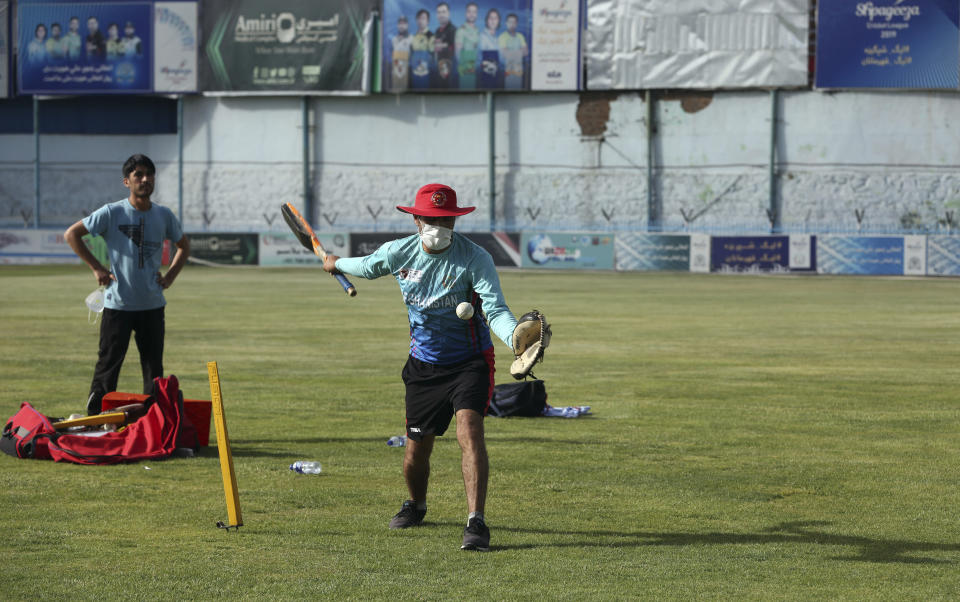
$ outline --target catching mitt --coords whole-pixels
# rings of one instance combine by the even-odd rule
[[[552,333],[544,315],[537,310],[533,310],[520,317],[512,335],[513,350],[516,358],[510,368],[511,375],[516,379],[520,380],[528,376],[535,364],[543,359],[544,353],[549,344]]]

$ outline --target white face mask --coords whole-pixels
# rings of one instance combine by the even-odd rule
[[[103,311],[104,307],[104,289],[101,287],[92,292],[86,297],[85,302],[88,308],[88,321],[91,323],[96,323]]]
[[[446,248],[451,244],[453,231],[454,230],[438,226],[422,223],[420,233],[420,237],[424,245],[431,250],[438,251]]]

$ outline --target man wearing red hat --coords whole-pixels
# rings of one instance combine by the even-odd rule
[[[489,530],[485,524],[484,509],[489,469],[483,422],[494,387],[494,352],[490,331],[510,346],[517,321],[506,304],[492,257],[486,250],[453,230],[457,217],[474,211],[475,207],[458,207],[455,190],[442,184],[427,184],[417,192],[414,207],[398,206],[399,210],[413,215],[418,234],[386,243],[365,257],[343,258],[328,254],[323,269],[371,279],[391,274],[397,279],[407,308],[411,334],[410,353],[402,374],[405,385],[407,440],[403,470],[410,497],[390,522],[390,528],[405,528],[420,525],[425,517],[431,454],[436,436],[443,435],[455,415],[457,438],[462,452],[462,468],[469,513],[461,550],[489,550]],[[469,302],[475,310],[468,320],[459,319],[455,310],[461,302]]]

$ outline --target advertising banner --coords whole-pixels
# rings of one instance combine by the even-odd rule
[[[271,267],[288,267],[305,266],[318,267],[322,265],[323,260],[311,250],[304,248],[294,234],[290,232],[268,232],[259,234],[259,265]],[[318,238],[323,246],[329,253],[340,256],[349,256],[350,247],[348,234],[342,233],[317,233]]]
[[[496,266],[501,267],[520,267],[521,263],[520,246],[520,233],[495,232],[462,232],[463,235],[489,252]],[[387,232],[383,233],[350,233],[349,238],[349,253],[337,253],[343,256],[351,256],[355,257],[367,255],[375,251],[386,242],[410,236],[406,233],[396,232]],[[318,234],[321,238],[324,243],[323,235]]]
[[[830,274],[902,275],[904,271],[904,240],[903,236],[893,237],[867,237],[839,235],[817,235],[818,273]]]
[[[851,2],[847,0],[820,0],[817,4],[817,24],[815,86],[821,88],[874,88],[957,89],[960,85],[960,4],[954,0],[877,0],[869,2]]]
[[[10,3],[6,0],[0,0],[0,98],[8,98],[11,92],[9,72],[10,60],[10,40],[8,35],[10,11]]]
[[[148,2],[46,3],[21,2],[18,6],[19,59],[18,63],[19,89],[21,93],[64,94],[89,93],[152,93],[152,4]]]
[[[63,230],[16,229],[14,230],[0,230],[0,264],[68,263],[76,263],[81,261],[63,237]]]
[[[499,267],[520,267],[521,263],[520,246],[520,234],[496,231],[487,233],[483,232],[464,232],[463,234],[469,239],[482,247],[490,253],[495,265]]]
[[[197,4],[193,2],[157,2],[154,7],[154,92],[173,93],[194,92],[198,89],[197,50],[198,28]]]
[[[205,41],[200,70],[202,91],[229,93],[287,93],[320,92],[361,94],[366,89],[369,72],[367,67],[365,31],[372,11],[380,5],[377,0],[329,0],[322,2],[307,0],[209,0],[204,2],[200,28]]]
[[[258,235],[254,233],[187,233],[190,244],[190,259],[203,263],[208,263],[226,265],[258,265]]]
[[[630,233],[617,233],[615,237],[616,261],[616,269],[623,271],[650,271],[669,270],[688,271],[690,267],[690,236],[683,234],[679,235]]]
[[[570,233],[549,232],[545,233],[524,233],[521,238],[522,260],[521,267],[529,267],[559,269],[614,269],[614,238],[612,234]]]
[[[585,54],[588,89],[707,88],[806,86],[808,78],[808,60],[809,0],[630,0],[587,0]]]
[[[531,90],[580,90],[581,68],[581,52],[580,39],[581,27],[580,2],[571,2],[567,0],[534,0],[532,18]]]
[[[904,275],[913,276],[925,276],[927,271],[926,265],[927,261],[927,243],[925,235],[908,235],[904,237],[904,260],[903,265],[904,271]]]
[[[690,245],[691,249],[690,268],[690,272],[709,273],[711,264],[711,237],[706,234],[695,233],[690,235]]]
[[[711,238],[711,270],[722,272],[789,272],[789,236],[752,236],[742,237],[720,236]]]
[[[934,276],[960,276],[960,235],[929,235],[927,239],[927,274]]]
[[[394,240],[408,236],[410,234],[395,232],[385,232],[383,233],[350,233],[349,239],[350,247],[350,252],[347,256],[355,257],[364,256],[374,252],[383,244],[389,241]]]
[[[792,270],[810,270],[815,269],[815,237],[811,235],[789,235],[789,268]]]
[[[537,3],[530,0],[492,0],[480,3],[469,0],[451,0],[439,3],[431,0],[384,0],[382,54],[382,74],[383,90],[391,92],[434,90],[443,91],[504,89],[511,90],[529,90],[531,57],[533,46],[531,12]],[[549,18],[542,17],[542,29],[551,42],[548,58],[557,61],[556,80],[569,79],[569,66],[564,62],[572,53],[559,50],[567,44],[566,23],[571,20],[577,22],[579,10],[569,7],[560,11],[554,8]],[[543,3],[546,8],[565,3],[548,1]],[[565,2],[576,7],[578,2]],[[561,89],[558,84],[548,89]]]

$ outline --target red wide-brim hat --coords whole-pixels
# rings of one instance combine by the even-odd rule
[[[476,207],[458,207],[456,192],[448,186],[435,183],[424,185],[418,190],[413,207],[401,206],[395,207],[400,211],[419,216],[434,217],[461,216],[474,211]]]

